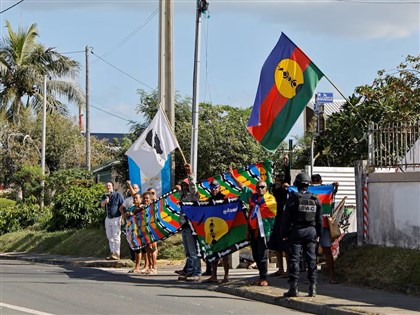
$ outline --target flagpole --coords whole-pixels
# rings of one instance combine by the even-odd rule
[[[332,81],[324,74],[324,76],[327,80],[345,100],[351,105],[350,100],[345,96],[344,95]]]
[[[161,110],[166,121],[167,121],[169,128],[169,129],[173,136],[176,140],[178,145],[178,148],[184,161],[184,164],[187,164],[187,161],[183,152],[176,137],[175,133],[170,123],[166,113],[165,110],[164,111],[161,103],[159,103],[158,108],[159,106],[159,110]]]
[[[353,109],[356,109],[354,105],[352,104],[348,98],[343,95],[343,94],[331,80],[324,74],[324,76],[327,80],[338,92],[346,101]],[[369,124],[368,123],[358,112],[359,111],[355,111],[355,112],[361,119],[365,124]]]

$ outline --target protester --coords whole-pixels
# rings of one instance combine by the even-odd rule
[[[145,259],[145,263],[144,268],[139,271],[143,274],[151,274],[149,275],[157,274],[157,243],[155,242],[153,243],[147,244],[147,245],[143,251]],[[152,197],[150,192],[147,191],[142,194],[142,211],[146,211],[147,207],[152,203]],[[143,224],[146,224],[145,220],[143,220]]]
[[[151,201],[154,202],[157,200],[157,195],[155,189],[154,189],[151,187],[146,190],[150,193]]]
[[[285,173],[279,173],[275,178],[275,182],[272,188],[272,193],[276,199],[277,205],[277,211],[272,233],[269,240],[268,245],[268,249],[275,251],[277,260],[277,265],[279,269],[274,273],[270,276],[277,276],[284,277],[288,275],[288,255],[290,248],[290,244],[288,241],[284,241],[280,233],[283,211],[287,201],[288,195],[288,191],[289,183],[285,182],[286,177]],[[284,267],[283,256],[284,256],[286,260],[286,264]]]
[[[133,205],[129,208],[123,208],[125,218],[128,219],[133,216],[134,216],[141,211],[143,210],[141,209],[142,203],[142,199],[139,193],[134,193],[133,198]],[[141,263],[142,252],[141,249],[132,250],[130,246],[130,251],[132,252],[134,256],[134,260],[135,264],[134,268],[129,271],[129,273],[140,273],[141,271],[140,267]],[[136,190],[135,185],[133,185],[133,189]]]
[[[120,206],[119,211],[121,212],[122,218],[124,218],[129,209],[133,206],[134,202],[133,200],[133,196],[139,191],[139,186],[136,184],[131,185],[131,181],[127,181],[126,183],[130,196],[124,199],[124,203]],[[131,260],[135,262],[135,252],[129,246]]]
[[[326,264],[329,277],[329,282],[332,284],[338,284],[335,278],[334,265],[334,259],[331,248],[332,243],[331,241],[329,225],[328,220],[328,215],[324,215],[322,219],[322,231],[319,242],[323,253],[325,257]],[[322,185],[322,178],[320,174],[313,174],[311,178],[311,185]],[[334,181],[333,186],[334,186],[333,195],[337,194],[339,183]]]
[[[321,204],[318,198],[313,194],[307,191],[308,187],[311,182],[310,176],[306,173],[301,173],[297,174],[294,184],[297,188],[299,192],[291,192],[290,196],[287,201],[283,217],[283,221],[281,227],[281,234],[284,240],[290,240],[291,244],[290,257],[289,283],[290,287],[288,291],[284,293],[284,297],[295,297],[299,295],[298,289],[299,273],[299,264],[303,247],[305,260],[308,266],[309,296],[316,296],[317,273],[316,258],[316,246],[317,238],[321,235],[322,227],[322,213]]]
[[[229,171],[230,175],[237,185],[241,190],[240,200],[249,204],[250,208],[248,218],[248,237],[250,241],[253,258],[257,265],[259,272],[259,280],[252,283],[252,284],[260,286],[268,286],[267,276],[268,264],[268,253],[267,240],[270,236],[271,226],[263,226],[262,218],[268,216],[275,216],[277,205],[274,196],[269,193],[267,183],[261,180],[256,183],[256,192],[254,192],[241,182],[235,178],[232,167],[229,167]]]
[[[211,195],[209,199],[208,197],[208,201],[211,201],[224,200],[225,196],[220,190],[220,185],[217,180],[213,180],[210,184],[210,193]],[[209,264],[211,265],[210,267],[211,277],[203,281],[203,282],[210,283],[218,283],[217,274],[217,269],[219,262],[217,258],[213,263]],[[230,282],[229,281],[229,256],[226,256],[221,259],[222,260],[222,264],[224,268],[224,277],[222,281],[224,283]]]
[[[121,226],[121,213],[119,210],[120,206],[123,204],[124,200],[123,196],[118,192],[114,191],[114,186],[112,182],[108,181],[105,186],[107,193],[103,195],[100,202],[100,206],[106,210],[105,226],[107,239],[108,239],[110,252],[111,254],[105,259],[110,260],[120,260]]]
[[[182,271],[177,271],[177,273],[182,274],[178,278],[178,280],[184,280],[192,282],[201,282],[201,262],[198,256],[197,247],[196,249],[195,241],[193,237],[191,228],[187,222],[181,208],[180,222],[183,226],[182,235],[183,244],[186,257],[186,263]],[[195,201],[199,200],[199,196],[190,164],[185,164],[184,167],[187,174],[188,178],[183,180],[181,184],[180,198],[180,202],[191,201]]]

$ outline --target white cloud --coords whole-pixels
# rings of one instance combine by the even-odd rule
[[[210,14],[218,15],[222,10],[226,13],[233,15],[239,13],[251,15],[262,23],[282,25],[284,27],[301,31],[310,31],[314,34],[321,33],[327,35],[344,36],[352,38],[361,38],[368,39],[388,37],[393,38],[405,37],[419,32],[420,22],[420,3],[407,2],[398,4],[394,1],[377,1],[373,4],[366,1],[298,1],[270,1],[260,0],[248,1],[232,0],[230,1],[210,1]]]

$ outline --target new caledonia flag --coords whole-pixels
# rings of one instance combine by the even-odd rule
[[[247,128],[256,140],[268,151],[274,152],[287,135],[303,110],[310,100],[319,81],[324,75],[311,60],[283,33],[282,33],[278,42],[266,60],[262,68],[257,93]]]

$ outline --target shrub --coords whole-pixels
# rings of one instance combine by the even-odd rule
[[[76,184],[72,184],[68,186],[66,190],[56,195],[52,209],[52,217],[49,225],[48,230],[53,231],[65,229],[76,229],[88,227],[97,227],[102,226],[104,211],[99,208],[99,201],[105,191],[104,190],[104,184],[95,184],[90,186],[80,186]]]
[[[19,220],[19,215],[17,210],[15,206],[16,202],[12,200],[3,198],[0,198],[0,234],[4,234],[10,232],[18,231],[20,227]]]

